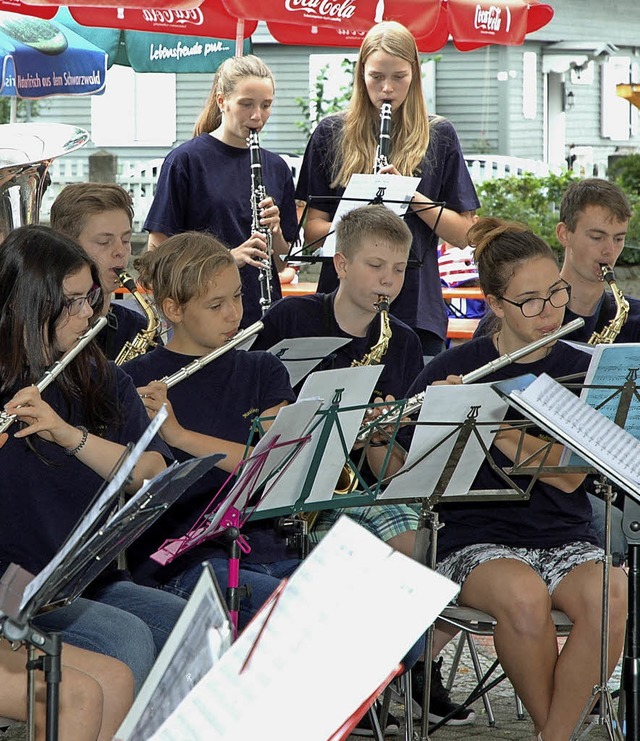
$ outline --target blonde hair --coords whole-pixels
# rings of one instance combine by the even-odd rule
[[[428,113],[422,89],[419,53],[413,36],[402,24],[392,21],[385,21],[372,27],[363,39],[354,71],[354,85],[349,107],[343,115],[344,125],[338,147],[339,156],[332,187],[345,186],[352,174],[372,172],[379,133],[379,112],[371,102],[365,85],[364,68],[367,60],[372,53],[382,51],[408,62],[411,66],[412,77],[406,99],[392,114],[391,141],[391,161],[402,175],[413,175],[418,169],[428,148],[430,134]]]
[[[383,205],[367,205],[353,209],[345,214],[338,223],[336,227],[336,250],[345,256],[350,262],[362,247],[365,239],[371,238],[386,244],[392,249],[402,253],[407,256],[411,247],[412,235],[410,230],[402,218]]]
[[[270,80],[275,94],[275,83],[273,75],[270,69],[261,59],[254,55],[248,55],[237,57],[232,57],[225,60],[216,71],[208,99],[195,124],[193,132],[193,137],[212,132],[221,125],[222,115],[216,98],[221,94],[225,96],[232,94],[239,82],[245,78],[252,77]]]
[[[134,266],[139,273],[139,279],[143,286],[153,292],[156,305],[161,309],[166,299],[172,299],[178,306],[184,306],[191,300],[204,294],[208,289],[209,284],[218,273],[236,263],[229,250],[217,239],[205,233],[192,231],[178,234],[167,239],[154,250],[145,252],[134,261]]]

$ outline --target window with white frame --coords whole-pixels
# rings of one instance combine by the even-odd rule
[[[176,86],[175,73],[136,73],[130,68],[119,65],[115,65],[108,71],[105,94],[91,97],[91,116],[92,140],[98,146],[172,146],[176,139]]]
[[[610,57],[607,62],[601,65],[601,135],[606,138],[625,141],[638,132],[638,112],[636,108],[616,93],[616,85],[621,83],[637,82],[638,68],[637,63],[632,63],[631,58],[626,56]]]

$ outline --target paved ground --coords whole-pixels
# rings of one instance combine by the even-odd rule
[[[492,709],[497,723],[492,728],[488,725],[486,713],[481,699],[475,702],[473,706],[477,715],[474,725],[455,727],[445,726],[428,736],[435,741],[460,741],[470,739],[485,739],[493,741],[533,741],[534,737],[533,726],[528,716],[523,720],[517,719],[515,696],[510,684],[507,679],[494,688],[489,694]],[[464,651],[454,682],[452,695],[455,700],[463,701],[474,686],[475,682],[475,674],[468,652]],[[476,641],[483,665],[486,669],[495,657],[492,639],[477,637]],[[594,725],[584,731],[589,741],[598,741],[609,738],[605,728]],[[446,678],[451,663],[455,641],[445,648],[443,674]],[[619,686],[620,665],[612,677],[610,684],[611,689]],[[403,706],[398,704],[392,704],[392,710],[399,719],[403,717]],[[387,736],[388,739],[404,739],[404,726],[399,736]],[[414,739],[419,739],[420,723],[416,723]],[[360,741],[363,737],[352,734],[348,741]]]

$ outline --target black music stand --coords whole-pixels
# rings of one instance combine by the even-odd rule
[[[167,469],[146,484],[132,497],[124,508],[118,511],[105,522],[106,515],[102,508],[94,508],[91,515],[94,519],[87,523],[87,515],[81,519],[63,547],[47,566],[35,577],[13,563],[0,580],[0,632],[10,640],[21,641],[46,653],[41,662],[27,664],[29,669],[44,668],[47,678],[47,741],[58,741],[58,696],[57,685],[60,680],[60,637],[55,634],[50,636],[35,629],[31,623],[39,611],[46,607],[58,606],[72,602],[104,569],[170,506],[185,490],[218,462],[224,456],[212,455],[204,458],[193,459]],[[105,501],[117,501],[120,485],[111,483],[105,492]],[[29,706],[29,726],[33,724],[33,705]],[[131,462],[131,469],[138,458]]]

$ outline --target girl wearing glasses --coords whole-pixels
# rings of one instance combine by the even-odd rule
[[[0,246],[0,387],[0,403],[6,413],[17,416],[0,449],[0,500],[3,506],[0,521],[0,576],[13,561],[35,575],[52,559],[124,452],[126,444],[137,440],[149,423],[146,412],[128,375],[108,362],[91,342],[40,395],[35,385],[49,367],[71,349],[91,324],[93,313],[103,302],[97,267],[79,245],[68,237],[44,226],[25,226],[11,232]],[[131,668],[139,688],[185,603],[181,598],[134,584],[109,567],[84,594],[68,606],[40,615],[35,622],[42,631],[59,631],[66,642],[120,659]],[[154,441],[138,462],[126,490],[131,493],[162,470],[169,452],[161,441]]]
[[[462,585],[458,603],[485,611],[497,618],[494,641],[500,662],[533,720],[539,740],[568,739],[599,679],[600,661],[598,647],[601,633],[602,551],[591,525],[591,506],[580,485],[585,474],[544,474],[535,482],[529,500],[473,504],[472,496],[467,503],[441,505],[441,517],[446,525],[438,538],[438,571]],[[512,352],[556,330],[562,323],[571,288],[561,277],[552,250],[525,226],[483,217],[468,232],[469,243],[474,245],[480,284],[499,323],[496,331],[490,336],[479,337],[439,355],[424,369],[407,394],[411,396],[433,383],[461,384],[459,377],[506,353]],[[482,379],[486,383],[530,373],[560,377],[587,369],[589,356],[561,341],[540,349]],[[623,645],[626,607],[625,575],[619,568],[611,571],[609,646],[609,674],[617,664]],[[505,424],[496,436],[491,452],[498,468],[508,467],[515,459],[521,433]],[[551,609],[562,609],[575,624],[559,655]],[[471,489],[503,489],[504,483],[486,461],[481,467]],[[545,443],[533,434],[525,434],[523,458],[534,454]],[[554,447],[545,465],[557,464],[562,446]],[[524,476],[513,477],[524,488],[530,481]]]

